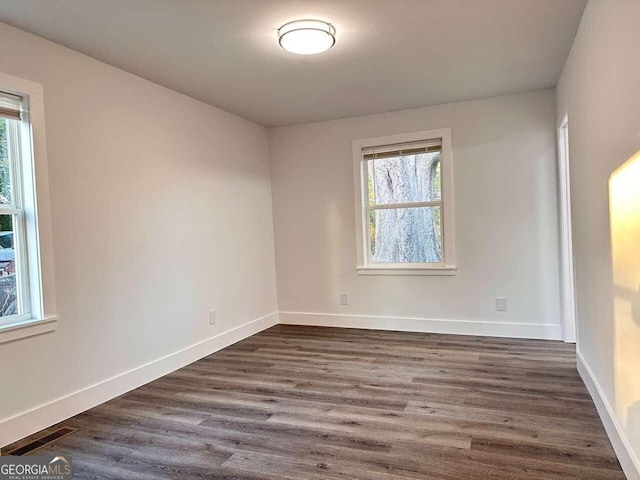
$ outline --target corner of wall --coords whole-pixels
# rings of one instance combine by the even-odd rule
[[[273,326],[278,323],[278,313],[276,312],[250,321],[205,340],[189,346],[153,361],[99,382],[87,387],[8,418],[0,420],[0,448],[74,416],[152,381]]]

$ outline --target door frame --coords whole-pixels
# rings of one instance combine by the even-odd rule
[[[575,344],[577,335],[577,318],[575,295],[575,280],[571,216],[571,202],[569,144],[569,115],[566,111],[561,117],[557,125],[558,157],[558,189],[560,232],[560,261],[561,273],[560,277],[561,291],[561,310],[563,341]]]

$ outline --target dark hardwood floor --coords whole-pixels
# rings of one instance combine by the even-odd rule
[[[576,370],[574,346],[556,342],[291,326],[277,326],[60,424],[80,430],[38,453],[64,455],[72,459],[76,479],[172,479],[193,478],[237,480],[277,479],[440,480],[522,480],[539,479],[614,480],[625,479],[591,400]]]

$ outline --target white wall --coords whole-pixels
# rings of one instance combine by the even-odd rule
[[[555,102],[553,89],[516,95],[282,128],[271,129],[271,160],[279,311],[283,322],[553,338],[561,338],[558,281],[559,272],[555,162]],[[358,139],[451,126],[453,139],[456,247],[458,274],[452,277],[416,276],[358,276],[355,271],[356,257],[352,155],[351,142]],[[508,297],[509,312],[495,312],[496,296]],[[344,308],[339,305],[339,292],[349,292],[352,304]]]
[[[611,241],[608,182],[612,173],[640,150],[640,2],[636,0],[591,0],[586,8],[581,25],[557,88],[558,117],[568,110],[574,242],[578,327],[578,351],[595,384],[599,385],[602,398],[619,430],[635,460],[635,476],[629,476],[630,463],[626,463],[628,478],[640,478],[640,329],[638,286],[640,282],[640,239],[637,234],[640,221],[640,206],[636,207],[633,215],[626,218],[626,241],[633,241],[635,246],[613,264],[612,251],[621,248]],[[623,281],[616,269],[622,264],[631,267],[633,271]],[[640,189],[640,176],[631,179],[636,189]]]
[[[267,129],[22,31],[0,23],[0,71],[44,84],[44,91],[59,328],[56,332],[0,345],[0,445],[27,433],[23,430],[42,426],[56,416],[35,411],[33,423],[8,418],[165,356],[276,311],[275,275]],[[208,309],[217,308],[218,322],[215,328],[208,323]],[[164,364],[155,374],[179,366]],[[106,388],[104,395],[116,394],[119,388]],[[208,343],[200,346],[199,355],[207,354]],[[71,410],[61,409],[58,414],[69,414]],[[143,374],[136,382],[149,380]]]

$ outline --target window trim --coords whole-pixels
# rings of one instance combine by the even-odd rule
[[[20,172],[22,179],[17,186],[22,190],[26,238],[24,240],[27,254],[28,284],[30,313],[8,317],[9,321],[0,323],[0,344],[6,342],[54,331],[57,327],[57,321],[50,206],[44,111],[44,99],[43,88],[41,84],[0,72],[0,90],[24,96],[27,106],[24,119],[20,124],[21,131],[20,154],[21,159]]]
[[[357,259],[356,270],[359,275],[455,275],[457,271],[455,260],[454,225],[453,184],[453,165],[451,139],[451,127],[424,131],[354,140],[352,144],[354,180],[356,231],[356,249]],[[363,149],[374,147],[415,142],[429,141],[438,138],[442,139],[441,161],[440,165],[441,173],[441,198],[442,208],[441,212],[442,232],[443,261],[439,263],[376,263],[370,262],[368,253],[368,189],[366,183],[367,177],[366,166],[363,157]]]

